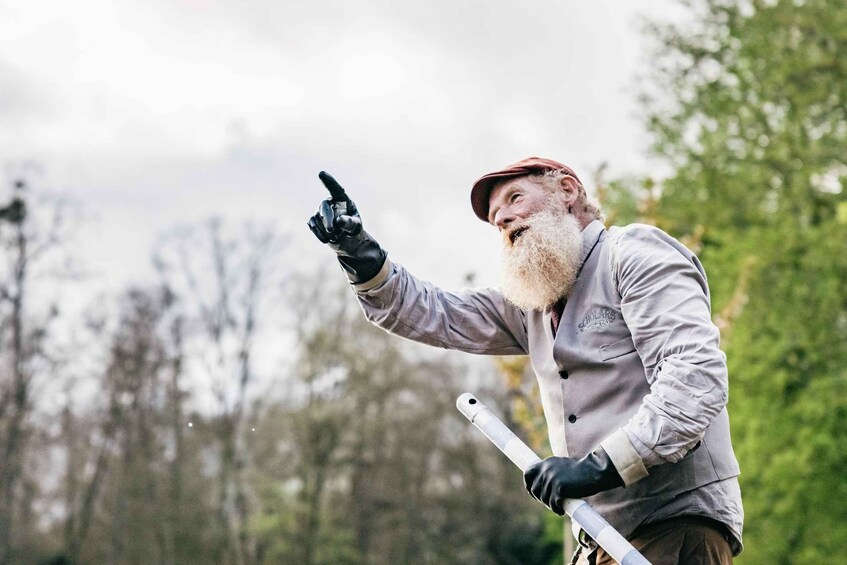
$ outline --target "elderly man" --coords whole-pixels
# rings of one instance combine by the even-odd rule
[[[727,411],[727,371],[718,331],[711,321],[709,291],[704,271],[696,256],[668,234],[646,224],[605,229],[599,207],[588,198],[581,182],[571,168],[551,160],[532,157],[481,177],[472,185],[471,200],[476,217],[495,226],[502,234],[504,274],[500,290],[477,289],[449,292],[419,280],[392,260],[363,228],[356,207],[330,175],[319,175],[331,194],[308,223],[315,236],[335,251],[369,320],[392,333],[427,344],[479,354],[507,355],[528,354],[539,383],[553,455],[525,472],[526,490],[560,516],[565,498],[584,498],[653,563],[730,563],[741,547],[743,513],[737,477],[739,469],[731,444]],[[597,564],[614,562],[600,548],[595,556]]]

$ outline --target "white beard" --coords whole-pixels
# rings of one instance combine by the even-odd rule
[[[524,310],[544,310],[569,294],[579,270],[582,251],[582,240],[581,229],[575,217],[562,211],[548,208],[534,214],[524,221],[503,233],[502,267],[501,291],[508,301]],[[518,229],[528,227],[513,244],[509,236]]]

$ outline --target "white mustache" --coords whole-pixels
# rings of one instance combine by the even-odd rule
[[[504,245],[514,245],[518,238],[526,231],[531,227],[526,224],[523,225],[516,226],[508,230],[504,230],[502,233],[503,241]]]

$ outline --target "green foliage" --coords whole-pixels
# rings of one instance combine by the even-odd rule
[[[671,167],[654,207],[655,222],[697,250],[709,273],[715,319],[721,327],[730,370],[730,408],[735,446],[741,465],[745,512],[745,552],[738,561],[752,563],[820,563],[847,552],[847,485],[843,471],[847,462],[847,293],[843,284],[847,277],[847,165],[843,154],[847,143],[847,6],[841,0],[771,1],[716,0],[702,4],[688,3],[693,21],[677,26],[653,25],[651,32],[658,42],[652,88],[644,97],[656,156]]]
[[[562,565],[566,563],[565,558],[565,552],[561,551],[565,544],[565,536],[569,536],[573,538],[571,531],[571,523],[569,518],[563,519],[547,511],[544,515],[544,539],[545,543],[551,546],[557,547],[559,550],[547,561],[548,565]],[[572,555],[567,555],[569,562]]]

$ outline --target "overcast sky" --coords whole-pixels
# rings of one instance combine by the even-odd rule
[[[34,160],[43,167],[37,183],[75,199],[88,215],[77,251],[86,269],[99,276],[92,283],[118,288],[150,274],[149,252],[157,234],[170,227],[217,215],[236,222],[248,218],[273,222],[290,237],[290,259],[305,264],[333,262],[304,226],[325,192],[315,176],[322,168],[334,174],[358,205],[366,225],[394,258],[421,276],[448,286],[460,285],[466,272],[474,271],[480,284],[496,284],[498,243],[494,229],[476,219],[469,206],[469,186],[479,175],[530,155],[547,156],[572,165],[591,189],[591,172],[603,161],[617,174],[645,169],[645,136],[637,116],[635,75],[648,64],[640,24],[642,16],[661,17],[670,1],[636,0],[507,2],[502,0],[403,2],[399,1],[203,0],[0,0],[0,160],[8,166]]]

